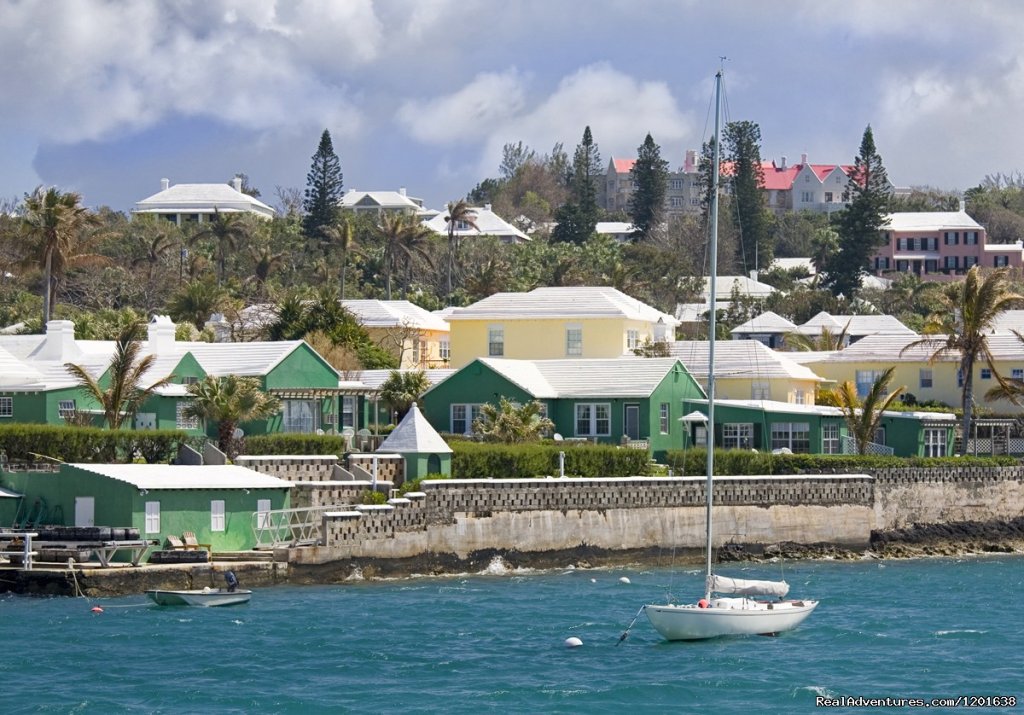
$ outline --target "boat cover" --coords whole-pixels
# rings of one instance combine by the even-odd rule
[[[731,578],[713,574],[710,578],[710,590],[719,593],[728,593],[742,595],[767,595],[781,598],[786,596],[789,590],[789,584],[783,581],[748,580]]]

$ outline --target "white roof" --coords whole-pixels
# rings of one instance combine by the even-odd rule
[[[479,358],[478,360],[538,399],[589,397],[648,397],[679,361],[673,358],[653,358],[621,357],[623,358],[599,359],[518,360],[499,358]]]
[[[955,211],[953,212],[903,212],[889,214],[886,229],[893,231],[929,231],[952,230],[981,230],[982,226],[972,218],[964,211]]]
[[[421,413],[417,406],[414,402],[412,406],[399,424],[378,447],[377,452],[414,453],[449,453],[453,451]]]
[[[836,334],[843,330],[847,325],[846,332],[848,336],[864,336],[880,334],[903,335],[916,336],[915,332],[890,315],[842,315],[834,316],[822,311],[801,325],[795,328],[795,332],[807,335],[820,335],[823,329],[827,328],[831,333]]]
[[[599,234],[617,236],[627,234],[631,234],[636,230],[632,223],[626,222],[597,222],[595,228],[595,232]]]
[[[371,391],[379,390],[381,386],[395,370],[387,369],[380,369],[376,370],[362,370],[351,373],[351,379],[339,383],[341,387],[358,385]],[[423,371],[428,383],[432,385],[442,381],[454,373],[454,369],[446,368],[442,369],[428,369]],[[414,368],[398,372],[419,372]]]
[[[447,318],[449,322],[457,320],[503,319],[513,318],[534,319],[583,318],[619,318],[654,323],[661,319],[666,326],[674,327],[680,323],[675,318],[631,297],[612,287],[541,287],[526,293],[497,293],[467,307],[454,309]]]
[[[783,270],[806,269],[809,274],[813,276],[817,271],[812,259],[808,257],[788,257],[784,258],[778,257],[774,257],[771,266],[773,268],[778,268]]]
[[[795,329],[796,325],[787,319],[771,311],[767,311],[759,315],[733,329],[731,333],[736,334],[788,332]]]
[[[359,191],[352,189],[344,194],[340,201],[341,207],[346,209],[367,208],[374,208],[394,210],[406,209],[417,212],[422,209],[422,200],[417,200],[409,197],[402,191]]]
[[[789,353],[778,353],[757,340],[716,341],[715,354],[715,379],[742,378],[758,379],[783,378],[820,382],[824,380],[807,367],[789,358]],[[707,378],[709,358],[709,341],[676,341],[668,343],[671,356],[682,361],[692,376],[702,380]]]
[[[777,291],[773,286],[757,281],[746,276],[718,276],[716,280],[716,301],[731,301],[733,288],[737,288],[740,295],[755,297],[767,297]],[[706,299],[710,293],[710,277],[705,277],[702,294]]]
[[[0,345],[0,386],[23,385],[42,382],[43,376],[39,370],[17,359]]]
[[[242,376],[261,376],[267,374],[303,343],[300,339],[295,341],[279,341],[228,343],[176,342],[175,347],[179,358],[190,352],[207,374],[220,377],[231,374]]]
[[[826,405],[810,405],[768,400],[736,399],[715,399],[715,407],[726,406],[760,409],[777,413],[816,415],[835,417],[843,417],[843,412],[840,408]],[[699,400],[686,400],[689,402],[706,405],[708,401],[704,399]],[[893,413],[885,412],[886,416]]]
[[[525,242],[531,240],[527,235],[501,218],[488,207],[479,208],[475,207],[471,209],[475,214],[473,219],[478,229],[468,228],[455,230],[455,236],[470,237],[487,235],[518,242]],[[448,236],[448,222],[444,219],[448,214],[446,209],[430,219],[424,220],[423,224],[443,236]]]
[[[1024,333],[1024,310],[1013,309],[1004,311],[996,317],[992,324],[992,329],[996,332],[1009,332],[1013,330]]]
[[[272,217],[275,213],[273,208],[253,197],[236,190],[232,185],[225,183],[196,183],[194,184],[176,184],[136,203],[136,213],[181,213],[218,210],[225,213],[244,211]]]
[[[202,466],[149,464],[108,464],[74,463],[69,466],[131,484],[140,489],[260,489],[265,488],[286,489],[291,487],[291,483],[276,477],[233,465],[206,465]]]
[[[982,247],[985,252],[995,252],[1010,253],[1015,252],[1020,253],[1024,253],[1024,245],[1021,241],[1017,241],[1011,244],[995,243],[988,243]]]
[[[402,327],[445,332],[449,332],[449,325],[443,318],[406,300],[393,300],[389,301],[369,299],[365,300],[342,300],[342,306],[351,312],[364,327]]]
[[[23,495],[5,488],[0,487],[0,498],[19,498],[23,497]]]
[[[677,319],[682,323],[706,323],[709,306],[707,301],[692,303],[681,303],[677,304],[675,314]],[[726,310],[732,305],[731,302],[726,302],[716,301],[716,310]]]

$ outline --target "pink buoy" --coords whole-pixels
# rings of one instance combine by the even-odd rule
[[[707,608],[709,607],[709,603],[707,599],[703,598],[699,600],[697,604],[699,608]]]
[[[94,606],[91,610],[92,613],[102,613],[104,612],[102,608],[98,606]]]

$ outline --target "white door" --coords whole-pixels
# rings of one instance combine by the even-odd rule
[[[135,428],[141,430],[156,430],[156,413],[137,413],[135,417]]]
[[[264,529],[269,528],[271,521],[270,522],[271,500],[269,499],[257,499],[257,529]]]
[[[95,497],[75,497],[75,527],[90,527],[95,525],[94,521],[95,501]]]

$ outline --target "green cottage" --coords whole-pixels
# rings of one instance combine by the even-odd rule
[[[518,360],[494,358],[478,358],[428,390],[422,398],[424,416],[438,431],[459,434],[470,434],[481,405],[487,403],[498,404],[502,396],[518,403],[539,400],[558,433],[567,439],[584,439],[607,444],[646,443],[654,459],[662,459],[668,449],[684,447],[684,428],[681,422],[683,400],[705,398],[705,393],[678,359],[624,357],[609,359]]]
[[[377,450],[378,452],[400,454],[405,460],[405,482],[424,477],[429,474],[451,475],[451,455],[453,451],[421,413],[414,402],[412,407],[399,424],[387,437]]]
[[[13,472],[3,474],[4,486],[24,494],[26,503],[45,502],[51,520],[55,525],[133,527],[138,529],[142,538],[165,542],[168,535],[180,536],[186,531],[194,531],[200,543],[211,545],[212,551],[235,551],[252,549],[256,544],[254,525],[258,514],[288,508],[290,482],[238,466],[195,466],[148,464],[63,464],[59,472]]]

